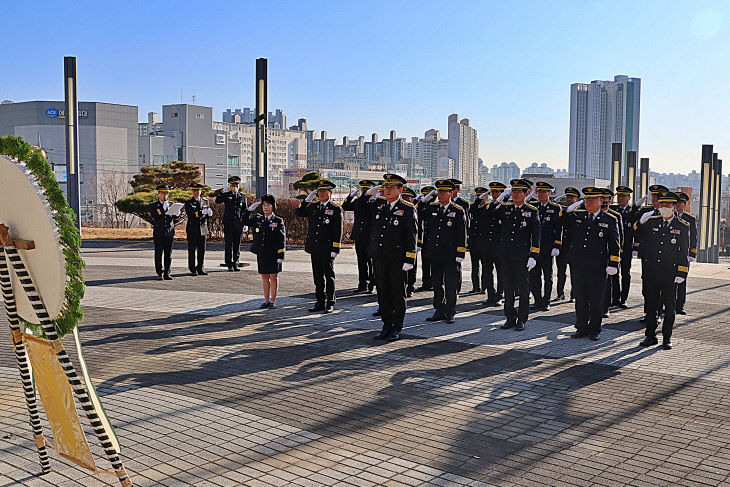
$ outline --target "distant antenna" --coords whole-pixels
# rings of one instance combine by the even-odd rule
[[[196,97],[194,94],[192,97],[192,104],[194,105],[196,102]]]
[[[180,92],[180,102],[182,105],[183,101],[183,90],[181,87]]]

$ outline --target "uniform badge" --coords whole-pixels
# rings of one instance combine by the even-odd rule
[[[550,221],[550,216],[546,216],[545,219],[545,221]]]
[[[523,219],[522,223],[522,227],[526,227],[527,225],[527,221],[524,221]]]
[[[599,237],[603,237],[604,234],[603,231],[600,231],[598,235]]]
[[[451,212],[447,214],[447,217],[452,217],[452,218],[456,216],[456,213],[455,212]]]
[[[599,226],[604,228],[608,228],[608,224],[606,223],[599,223]]]
[[[325,214],[328,215],[333,215],[334,211],[335,210],[330,209],[329,210],[325,210]]]
[[[398,219],[394,219],[393,221],[393,225],[396,226],[400,225],[399,224],[399,220]]]
[[[161,215],[162,213],[160,209],[156,210],[158,211],[158,215]]]
[[[676,244],[677,241],[676,238],[672,238],[671,241],[672,244]]]
[[[447,226],[452,226],[452,221],[450,220],[448,221],[447,222]]]
[[[270,223],[270,228],[275,228],[279,225],[276,223]]]
[[[324,223],[327,224],[331,223],[329,222],[331,221],[327,218],[328,219],[325,219]]]
[[[379,219],[380,215],[381,214],[376,214],[376,217],[374,218]]]
[[[526,211],[522,212],[522,214],[524,217],[529,217],[531,216],[531,212],[530,211]]]
[[[398,216],[402,216],[404,214],[403,210],[398,210],[394,212],[393,211],[393,215]]]
[[[259,233],[258,232],[260,231],[258,227],[256,227],[255,230],[255,232]]]

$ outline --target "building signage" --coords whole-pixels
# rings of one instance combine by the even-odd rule
[[[64,119],[66,118],[65,114],[65,110],[59,109],[51,108],[47,109],[45,113],[47,117],[52,118],[59,118]],[[78,119],[88,119],[88,114],[86,110],[78,110]]]
[[[215,136],[215,143],[218,145],[224,145],[225,143],[225,134],[220,133],[216,133]]]
[[[349,179],[352,175],[348,172],[329,172],[328,175],[329,178],[344,178]]]
[[[47,110],[46,111],[46,116],[52,118],[54,118],[58,116],[58,110],[51,108]]]

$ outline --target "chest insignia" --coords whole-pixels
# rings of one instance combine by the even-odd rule
[[[452,221],[450,220],[446,222],[447,226],[450,226],[448,227],[452,226]]]
[[[325,210],[325,215],[332,215],[334,214],[334,210],[330,209],[329,210]]]
[[[325,224],[329,224],[330,222],[329,218],[326,218],[324,221]]]
[[[401,216],[405,213],[404,212],[403,210],[397,210],[393,212],[394,217],[395,216]]]
[[[452,218],[456,216],[456,213],[455,212],[451,212],[446,215],[447,217],[451,217]]]
[[[599,227],[606,228],[608,228],[608,224],[606,223],[598,223]]]
[[[526,217],[530,217],[531,216],[531,212],[529,211],[523,211],[522,214],[522,216]]]
[[[676,244],[677,242],[676,238],[672,238],[671,241],[672,244]]]
[[[393,221],[393,225],[396,226],[400,225],[399,224],[399,220],[398,219],[394,219]]]

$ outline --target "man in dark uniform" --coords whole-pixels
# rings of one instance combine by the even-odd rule
[[[685,281],[688,271],[689,233],[689,223],[676,217],[674,206],[678,200],[677,195],[669,191],[660,191],[658,195],[659,215],[643,214],[635,228],[641,235],[640,251],[644,265],[648,308],[645,338],[639,345],[646,347],[658,344],[656,334],[658,310],[664,305],[664,318],[662,326],[663,348],[667,350],[672,348],[671,338],[675,316],[675,308],[677,292],[677,285]]]
[[[645,270],[645,262],[640,252],[641,240],[641,234],[636,234],[636,223],[634,224],[635,236],[632,256],[636,256],[641,257],[642,277],[642,295],[644,299],[644,316],[639,321],[646,324],[648,321],[648,309],[647,290],[646,288],[647,282],[644,278]],[[639,219],[644,218],[647,213],[651,216],[659,215],[659,206],[658,196],[660,191],[670,191],[665,186],[656,184],[650,186],[649,189],[651,197],[651,205],[643,206],[639,205],[640,208],[639,213]]]
[[[207,221],[212,215],[212,211],[209,206],[208,200],[201,197],[201,192],[204,185],[197,183],[193,183],[190,187],[192,194],[192,198],[185,203],[185,211],[187,216],[186,235],[188,247],[188,268],[192,276],[203,275],[207,275],[203,268],[207,235],[209,232]]]
[[[413,296],[415,289],[415,285],[417,273],[417,257],[413,263],[413,268],[407,272],[406,287],[406,297],[409,298]],[[404,186],[401,193],[401,199],[405,202],[414,205],[414,217],[416,218],[417,230],[417,241],[420,235],[420,224],[419,226],[414,201],[416,195],[414,190],[408,187]],[[419,251],[417,242],[417,252]]]
[[[421,196],[416,202],[416,206],[418,221],[418,226],[419,232],[417,244],[417,249],[421,254],[421,262],[422,284],[418,291],[429,291],[433,289],[431,282],[431,266],[428,258],[421,250],[423,246],[423,242],[428,239],[428,232],[427,223],[425,220],[425,215],[430,202],[436,195],[436,187],[428,185],[421,188]]]
[[[603,318],[608,318],[610,315],[610,306],[618,306],[620,299],[620,283],[618,273],[606,276],[608,281],[605,289],[606,295],[604,301]],[[623,244],[623,224],[621,214],[610,208],[614,193],[610,188],[601,188],[602,193],[600,197],[601,205],[601,211],[616,219],[619,233],[619,241],[620,249]]]
[[[600,338],[604,306],[603,302],[606,296],[605,288],[608,284],[607,276],[617,275],[620,260],[619,227],[616,218],[601,210],[601,198],[604,193],[602,188],[588,187],[583,189],[585,209],[571,209],[566,218],[571,228],[571,245],[568,251],[568,257],[571,267],[571,278],[575,291],[576,331],[570,338],[579,338],[588,337],[595,342]]]
[[[500,240],[501,222],[496,212],[488,211],[506,188],[502,182],[489,182],[491,200],[487,195],[482,194],[477,205],[481,210],[477,213],[480,220],[480,232],[483,236],[485,252],[485,263],[482,275],[486,277],[486,286],[484,290],[487,294],[487,300],[482,303],[487,306],[499,306],[503,297],[502,274],[502,260],[499,255],[498,250]],[[496,287],[494,276],[496,270]]]
[[[620,255],[621,259],[620,266],[620,282],[619,289],[617,293],[618,300],[615,304],[622,308],[627,308],[626,301],[629,294],[631,279],[632,252],[634,247],[634,234],[633,225],[639,217],[639,209],[636,204],[631,204],[630,200],[633,190],[627,186],[617,186],[616,190],[617,200],[617,205],[613,205],[611,209],[620,215],[622,224],[623,236]]]
[[[335,284],[334,261],[340,252],[343,221],[342,216],[342,208],[331,200],[332,190],[337,186],[328,179],[320,179],[317,189],[313,190],[301,203],[294,213],[298,216],[308,218],[308,233],[304,251],[310,254],[315,285],[316,303],[309,311],[329,313],[333,311],[335,300]],[[313,203],[315,197],[319,197],[319,202]]]
[[[416,257],[417,226],[414,206],[400,198],[402,188],[406,180],[397,174],[385,174],[383,180],[383,196],[374,203],[375,220],[369,252],[375,264],[378,277],[377,293],[383,328],[374,338],[393,341],[399,339],[406,310],[406,284],[407,274],[413,267]]]
[[[499,328],[504,329],[514,328],[518,331],[524,330],[529,314],[529,272],[536,266],[540,251],[540,227],[537,208],[525,202],[528,191],[533,184],[528,180],[522,179],[510,180],[511,188],[503,192],[488,211],[494,211],[501,222],[500,241],[498,251],[501,258],[503,271],[504,307],[506,322]],[[519,295],[519,310],[515,309],[514,303],[516,295]],[[511,194],[513,202],[504,204],[503,200]]]
[[[423,251],[431,263],[431,275],[434,288],[434,297],[433,304],[436,312],[427,321],[439,321],[444,320],[449,324],[454,323],[455,309],[458,293],[461,264],[464,258],[466,250],[466,213],[464,209],[450,200],[455,187],[451,180],[438,180],[435,184],[437,191],[437,201],[430,203],[425,213],[427,221],[428,236],[424,241]]]
[[[242,219],[244,210],[247,206],[245,196],[239,191],[240,177],[236,176],[232,176],[228,178],[228,185],[221,194],[216,197],[216,204],[225,204],[223,220],[225,243],[225,263],[229,272],[234,271],[239,271],[238,265],[240,254],[240,243],[243,230],[243,224]]]
[[[549,304],[553,285],[553,257],[559,256],[562,242],[562,206],[549,200],[554,187],[546,182],[540,181],[536,183],[537,203],[537,208],[539,216],[541,241],[539,245],[540,251],[536,266],[530,273],[529,278],[531,291],[535,300],[533,308],[547,312],[550,308]]]
[[[565,299],[565,293],[564,289],[567,278],[567,273],[568,261],[567,257],[571,241],[571,232],[572,228],[569,222],[573,221],[568,218],[568,213],[563,209],[563,216],[561,224],[562,230],[562,237],[561,250],[556,258],[557,276],[557,297],[552,301],[561,301]],[[576,188],[568,187],[565,190],[566,208],[578,202],[581,194]],[[571,283],[570,302],[574,302],[574,287],[571,271]]]
[[[454,184],[454,191],[452,191],[451,199],[453,203],[461,207],[465,211],[466,225],[467,230],[470,225],[469,209],[470,205],[468,201],[459,195],[461,191],[461,186],[463,183],[459,179],[450,178],[449,181]],[[458,287],[457,296],[461,293],[462,281],[462,273],[461,266],[459,266],[458,273],[459,273],[458,282]],[[467,233],[466,246],[468,249],[469,237]]]
[[[156,272],[159,280],[173,280],[170,274],[171,266],[171,255],[175,233],[174,225],[176,222],[176,218],[167,212],[171,205],[167,200],[170,190],[169,186],[161,185],[156,188],[158,192],[158,200],[150,205],[150,213],[153,223],[154,259]],[[163,264],[163,253],[164,255],[164,267]]]
[[[689,200],[689,196],[685,193],[681,192],[677,193],[678,201],[676,205],[677,217],[689,224],[689,240],[688,265],[696,260],[697,252],[697,228],[696,217],[686,211],[686,205]],[[686,279],[677,285],[676,314],[686,315],[684,308],[686,300]]]
[[[374,278],[374,271],[372,259],[368,256],[371,233],[371,219],[370,210],[368,204],[369,197],[365,196],[365,192],[376,184],[370,180],[361,180],[359,183],[360,188],[351,192],[342,204],[342,211],[353,211],[354,215],[354,220],[351,238],[355,243],[355,247],[358,266],[358,287],[355,293],[360,293],[370,291],[371,293],[375,285]]]
[[[480,198],[483,195],[488,195],[488,189],[480,186],[475,188],[476,197],[474,202],[470,206],[468,212],[468,218],[469,224],[467,230],[471,263],[471,267],[472,289],[469,293],[480,294],[487,292],[488,280],[487,272],[491,273],[491,269],[488,270],[486,245],[488,228],[485,221],[488,214],[480,204],[484,200]]]

